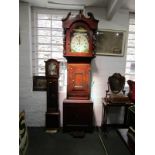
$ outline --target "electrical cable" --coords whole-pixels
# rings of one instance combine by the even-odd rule
[[[97,127],[98,129],[98,136],[105,151],[106,155],[108,155],[108,153],[105,145],[100,134],[101,131],[100,131],[99,127]]]
[[[102,139],[101,134],[102,131],[101,130],[98,126],[97,129],[98,130],[97,133],[103,148],[104,148],[105,152],[105,155],[108,155],[108,153],[105,145]],[[94,117],[95,125],[97,125],[96,119],[94,114]]]

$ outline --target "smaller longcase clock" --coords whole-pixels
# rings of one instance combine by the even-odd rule
[[[47,106],[46,119],[46,126],[47,130],[57,130],[59,128],[60,120],[59,104],[58,87],[59,69],[59,62],[57,60],[53,59],[47,59],[49,60],[45,61],[46,74],[47,86]]]
[[[49,77],[58,77],[59,75],[59,62],[57,60],[53,59],[49,59],[48,61],[45,61],[46,65],[46,75],[47,79]]]

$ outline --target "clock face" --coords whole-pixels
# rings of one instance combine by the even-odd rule
[[[57,73],[56,64],[54,63],[50,63],[48,69],[48,74],[51,75],[57,75]]]
[[[86,53],[90,52],[89,51],[89,45],[87,33],[80,32],[77,32],[73,33],[71,40],[71,52]]]

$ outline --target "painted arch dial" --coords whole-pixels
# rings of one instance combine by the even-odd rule
[[[87,33],[81,32],[77,32],[73,33],[73,34],[71,38],[71,52],[84,53],[88,53],[89,51],[89,44],[88,37]]]

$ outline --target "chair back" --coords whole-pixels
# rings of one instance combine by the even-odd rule
[[[125,79],[126,78],[119,73],[114,73],[113,75],[108,78],[108,84],[110,89],[112,93],[117,94],[121,92],[122,91],[124,91]]]

